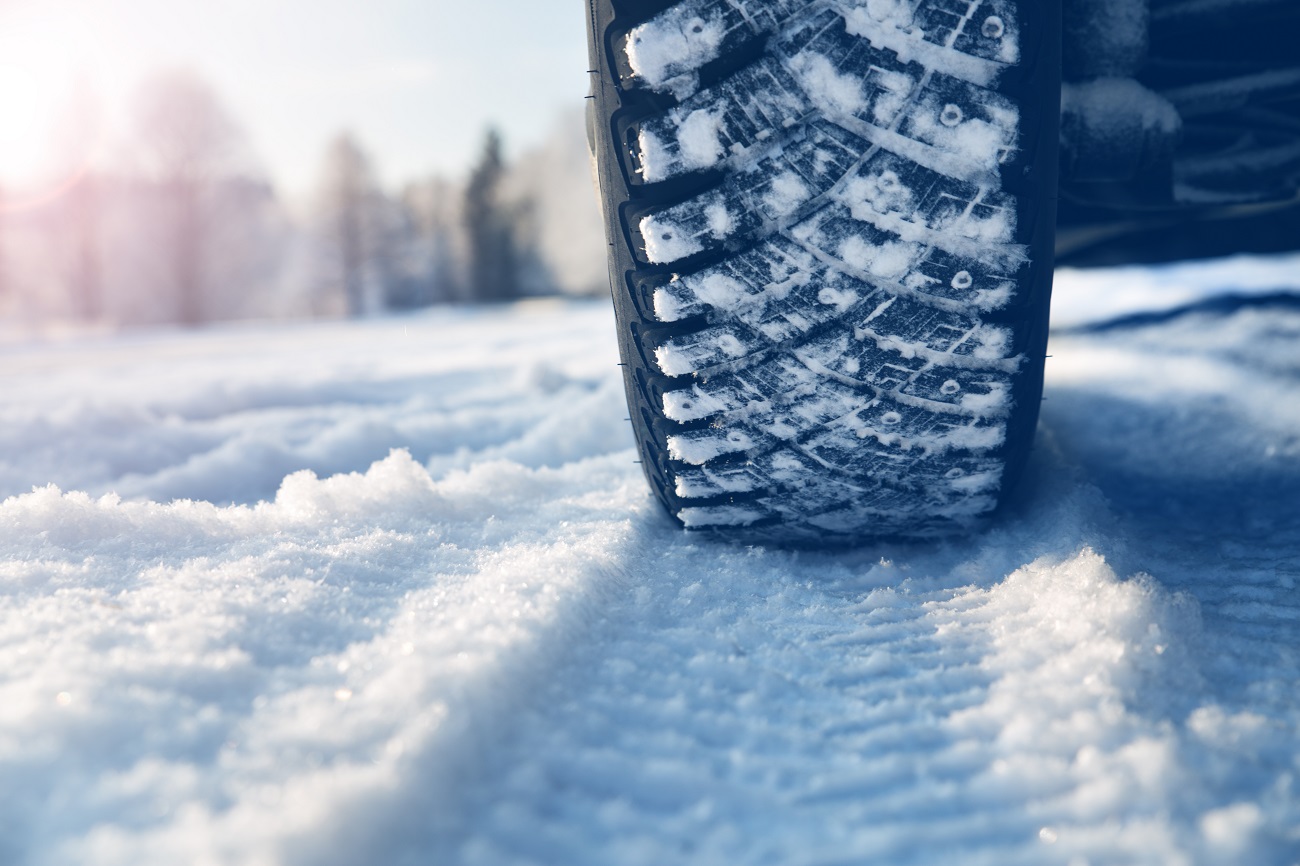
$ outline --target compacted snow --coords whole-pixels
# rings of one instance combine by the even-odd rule
[[[329,325],[260,326],[54,339],[1,345],[0,352],[0,731],[0,862],[7,864],[469,864],[1300,863],[1300,588],[1300,308],[1290,295],[1097,327],[1097,319],[1190,303],[1213,294],[1297,288],[1294,258],[1060,275],[1061,330],[1054,339],[1039,447],[1014,502],[986,534],[937,544],[876,544],[835,554],[732,547],[675,529],[650,497],[631,449],[608,304],[555,302]]]

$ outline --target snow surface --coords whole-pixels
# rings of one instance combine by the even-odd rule
[[[651,499],[630,446],[608,305],[568,303],[426,314],[351,324],[247,327],[35,341],[0,348],[0,612],[0,864],[503,864],[1212,863],[1292,864],[1300,860],[1300,647],[1300,312],[1269,308],[1187,314],[1156,325],[1054,337],[1040,442],[1015,502],[985,535],[938,544],[875,544],[844,552],[788,552],[729,546],[676,530]],[[1059,297],[1073,324],[1128,310],[1121,298],[1220,294],[1300,272],[1293,258],[1060,275]]]

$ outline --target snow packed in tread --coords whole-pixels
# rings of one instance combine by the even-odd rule
[[[636,227],[645,262],[662,265],[713,260],[665,278],[654,292],[654,314],[665,324],[699,318],[702,326],[660,341],[652,349],[659,371],[675,380],[658,408],[669,421],[693,426],[668,436],[668,471],[687,526],[781,523],[788,534],[930,532],[967,525],[995,504],[1015,376],[1022,363],[1012,330],[982,320],[1014,301],[1029,258],[1017,239],[1017,201],[1001,189],[999,171],[1020,145],[1019,113],[1013,102],[991,87],[1020,54],[1015,3],[956,0],[877,0],[823,4],[730,1],[681,3],[631,31],[626,44],[633,85],[669,91],[680,101],[664,113],[640,121],[631,140],[641,182],[653,184],[695,171],[723,169],[720,186],[646,214]],[[770,40],[762,56],[700,88],[699,70],[759,37]]]

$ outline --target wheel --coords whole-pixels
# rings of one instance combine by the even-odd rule
[[[1010,491],[1031,447],[1041,394],[1052,269],[1060,95],[1060,8],[1050,0],[589,0],[593,86],[591,129],[608,235],[611,282],[631,417],[645,472],[656,495],[683,526],[745,541],[825,545],[879,537],[925,537],[976,528]]]

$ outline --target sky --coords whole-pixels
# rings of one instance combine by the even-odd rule
[[[459,174],[471,163],[489,124],[501,128],[510,154],[541,141],[563,108],[579,106],[586,91],[586,48],[582,4],[576,0],[222,0],[0,0],[0,186],[32,192],[57,182],[68,164],[67,119],[74,101],[99,106],[99,159],[122,158],[135,90],[152,71],[185,67],[211,83],[248,137],[251,148],[278,188],[293,197],[311,191],[328,139],[344,129],[355,133],[374,159],[382,181],[390,185],[430,173]]]

